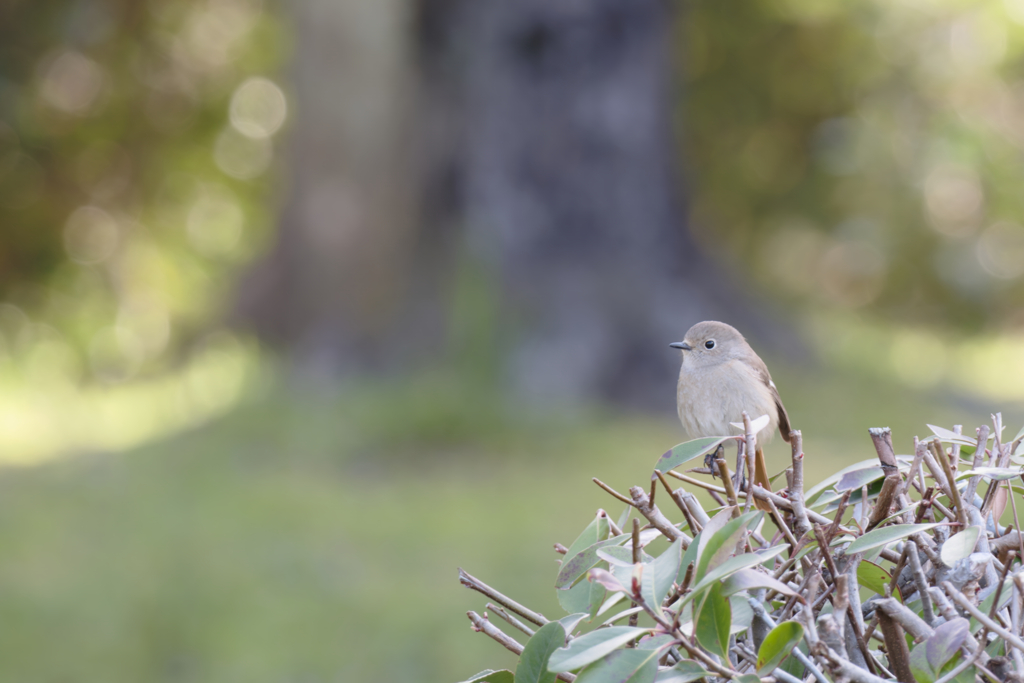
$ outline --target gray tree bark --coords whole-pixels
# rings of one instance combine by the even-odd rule
[[[746,306],[735,285],[702,257],[686,231],[676,160],[680,155],[673,131],[672,44],[673,11],[668,0],[422,0],[412,22],[400,0],[298,0],[296,86],[298,118],[294,125],[292,197],[282,219],[280,243],[243,292],[241,310],[265,335],[280,342],[301,365],[332,374],[365,367],[402,368],[418,347],[443,337],[446,281],[456,261],[467,259],[481,267],[496,285],[505,380],[517,393],[537,399],[608,399],[671,407],[678,358],[667,346],[695,322],[710,317],[726,319],[749,331],[772,331]],[[410,134],[418,143],[414,157],[406,143]]]

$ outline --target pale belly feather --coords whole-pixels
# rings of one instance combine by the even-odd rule
[[[770,440],[778,424],[778,413],[771,391],[747,365],[735,360],[717,365],[694,369],[682,364],[677,389],[677,404],[680,420],[691,438],[737,434],[737,429],[730,426],[730,422],[742,423],[742,412],[746,411],[752,420],[764,415],[769,415],[769,424],[757,434],[758,445],[764,445]]]

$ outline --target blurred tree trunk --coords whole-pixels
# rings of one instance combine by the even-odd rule
[[[457,263],[470,263],[491,281],[495,295],[489,306],[499,312],[494,330],[508,384],[529,397],[598,398],[671,406],[677,358],[666,346],[699,319],[715,316],[744,325],[752,316],[729,279],[706,264],[687,234],[675,165],[680,151],[673,134],[672,13],[668,0],[422,0],[413,18],[401,0],[296,1],[296,119],[293,123],[291,197],[281,223],[280,243],[243,290],[242,311],[265,336],[282,344],[300,365],[333,376],[357,369],[402,367],[418,345],[429,347],[444,335],[445,292]]]

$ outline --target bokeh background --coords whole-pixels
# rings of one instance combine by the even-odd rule
[[[456,583],[457,565],[542,611],[556,614],[554,541],[568,545],[607,498],[588,481],[594,475],[621,489],[645,482],[658,455],[684,437],[673,415],[677,356],[666,346],[699,319],[720,318],[741,327],[770,366],[795,425],[803,430],[811,480],[873,454],[865,429],[889,424],[903,453],[930,423],[971,429],[999,409],[1014,433],[1024,414],[1024,0],[753,0],[744,3],[702,0],[4,0],[0,16],[0,681],[456,681],[513,657],[470,629],[463,613],[483,604]],[[776,442],[768,455],[772,471],[785,466],[786,447]]]

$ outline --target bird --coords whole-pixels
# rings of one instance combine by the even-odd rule
[[[677,388],[677,410],[680,421],[691,439],[732,434],[730,423],[741,422],[744,410],[753,421],[766,414],[769,419],[768,424],[757,433],[753,472],[753,482],[771,491],[763,449],[778,428],[784,441],[790,442],[791,423],[777,388],[765,364],[738,330],[726,323],[715,321],[703,321],[692,326],[681,341],[671,343],[670,347],[681,350],[681,362]],[[755,499],[758,508],[766,510],[769,506]]]

